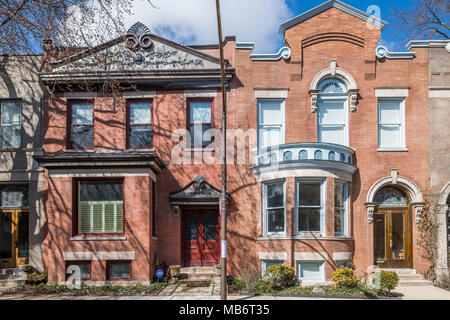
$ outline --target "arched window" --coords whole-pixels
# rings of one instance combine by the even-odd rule
[[[288,161],[292,160],[292,152],[288,151],[283,154],[283,159],[284,161]]]
[[[348,145],[348,102],[348,92],[346,84],[342,81],[336,78],[328,78],[321,81],[318,86],[319,93],[318,100],[318,132],[319,142],[333,143],[341,145]]]
[[[307,160],[308,156],[307,151],[305,150],[301,150],[299,153],[299,160]]]
[[[318,150],[317,150],[314,155],[314,159],[316,160],[320,160],[324,159],[322,157],[322,151]]]
[[[378,191],[375,196],[375,202],[377,206],[382,207],[403,207],[407,206],[407,202],[405,197],[402,192],[394,188],[390,187],[386,187]]]
[[[328,160],[333,161],[335,160],[335,153],[332,151],[330,151],[328,155]]]

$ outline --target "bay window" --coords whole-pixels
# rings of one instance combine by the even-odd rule
[[[78,234],[102,234],[123,233],[124,229],[123,194],[123,180],[89,180],[85,181],[78,181]]]
[[[188,100],[189,118],[188,125],[191,137],[191,146],[198,147],[202,147],[206,146],[211,143],[211,136],[207,134],[208,130],[212,129],[212,100]]]
[[[325,206],[324,201],[325,198],[324,193],[324,181],[320,180],[297,179],[297,195],[296,199],[297,205],[297,233],[321,233],[323,236],[324,224],[324,210]]]
[[[284,100],[278,99],[258,99],[258,147],[259,149],[271,146],[279,145],[284,143]]]
[[[128,101],[129,122],[128,127],[128,147],[133,148],[148,148],[152,147],[152,105],[151,101]]]
[[[1,148],[21,148],[21,102],[12,100],[12,101],[5,100],[0,102],[0,109],[1,115],[0,119],[1,135]]]
[[[78,149],[93,148],[93,103],[88,101],[73,101],[70,106],[71,112],[71,116],[69,119],[70,130],[69,147],[71,149]]]
[[[348,188],[348,184],[341,182],[335,182],[334,199],[334,231],[335,235],[339,236],[343,236],[347,235],[347,225],[348,217],[347,208]]]
[[[264,235],[283,235],[285,232],[285,181],[277,181],[263,184],[263,213]]]
[[[404,107],[405,101],[403,98],[397,99],[388,98],[390,99],[382,98],[384,99],[379,99],[378,112],[378,147],[381,149],[392,149],[405,148],[405,112]]]

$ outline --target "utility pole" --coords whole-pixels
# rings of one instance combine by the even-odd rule
[[[223,104],[222,113],[222,189],[220,203],[221,229],[221,300],[227,300],[227,233],[226,235],[227,227],[227,184],[226,151],[227,142],[226,139],[226,127],[227,123],[226,118],[226,102],[225,71],[223,47],[223,42],[220,7],[220,0],[216,0],[217,19],[218,27],[219,46],[220,50],[221,72],[222,106]]]

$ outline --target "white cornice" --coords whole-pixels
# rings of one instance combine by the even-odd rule
[[[450,44],[450,40],[410,40],[406,46],[407,49],[409,50],[414,47],[427,47],[444,48],[448,45]]]
[[[384,58],[389,59],[411,59],[415,57],[415,52],[390,52],[386,47],[382,46],[378,46],[376,49],[376,56],[379,60]]]

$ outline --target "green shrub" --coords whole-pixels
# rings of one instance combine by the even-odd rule
[[[380,287],[379,289],[389,292],[396,287],[397,287],[399,279],[397,273],[393,271],[381,271],[374,279],[374,284],[379,276],[380,282]]]
[[[353,269],[346,268],[336,269],[332,274],[332,279],[336,286],[342,288],[353,288],[357,286],[360,282],[358,278]]]
[[[28,275],[26,283],[31,285],[35,285],[46,284],[48,280],[48,277],[47,272],[42,272],[38,270],[35,270],[35,271]]]
[[[244,280],[238,278],[234,278],[232,281],[232,286],[233,286],[240,291],[241,290],[245,288],[246,286],[246,284]]]
[[[295,271],[295,267],[289,267],[282,265],[275,265],[266,269],[264,279],[271,287],[278,288],[288,288],[294,285],[297,280]]]
[[[268,281],[261,279],[259,280],[258,280],[254,283],[254,287],[252,291],[253,293],[262,294],[273,293],[277,293],[278,291],[275,286],[271,285]]]

